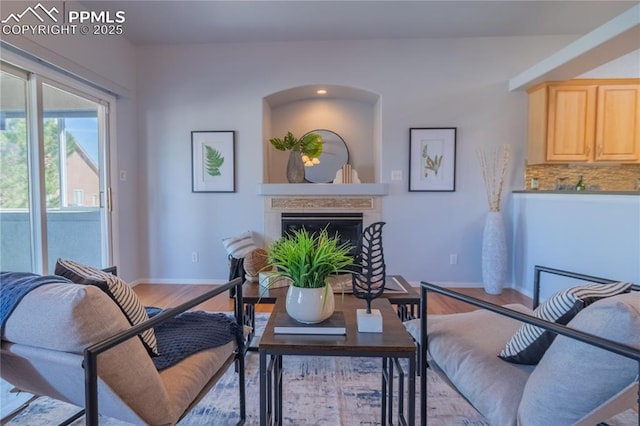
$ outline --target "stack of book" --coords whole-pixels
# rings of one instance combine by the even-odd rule
[[[309,324],[300,323],[292,318],[285,312],[278,312],[274,320],[274,334],[281,334],[314,335],[346,335],[346,329],[343,311],[335,311],[331,317],[321,323]]]

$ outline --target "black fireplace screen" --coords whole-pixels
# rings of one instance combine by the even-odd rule
[[[281,218],[282,235],[290,234],[292,231],[304,228],[310,233],[314,234],[326,228],[329,235],[333,237],[337,236],[341,243],[349,242],[353,247],[352,252],[353,257],[357,254],[357,248],[361,235],[363,227],[363,217],[362,213],[282,213]]]

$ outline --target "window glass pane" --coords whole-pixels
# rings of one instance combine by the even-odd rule
[[[102,266],[102,251],[100,198],[99,141],[98,110],[101,106],[97,103],[45,84],[43,88],[43,115],[45,176],[49,270],[53,272],[57,258],[66,258],[98,267]]]
[[[9,271],[32,271],[32,263],[29,185],[26,110],[26,80],[17,77],[4,72],[0,72],[0,226],[0,270]]]

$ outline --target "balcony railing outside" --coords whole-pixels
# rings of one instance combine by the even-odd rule
[[[99,267],[102,266],[100,209],[85,210],[77,209],[66,210],[48,211],[47,216],[49,273],[53,273],[56,260],[60,258],[71,259],[81,263]],[[31,252],[29,213],[24,210],[1,210],[0,215],[0,271],[32,271]]]

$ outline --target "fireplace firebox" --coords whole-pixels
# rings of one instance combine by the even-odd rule
[[[352,252],[353,257],[357,254],[357,248],[363,229],[363,213],[330,213],[281,213],[281,230],[282,236],[289,234],[293,231],[305,228],[309,233],[314,234],[326,228],[329,235],[333,237],[338,237],[341,243],[349,242],[353,247]]]

